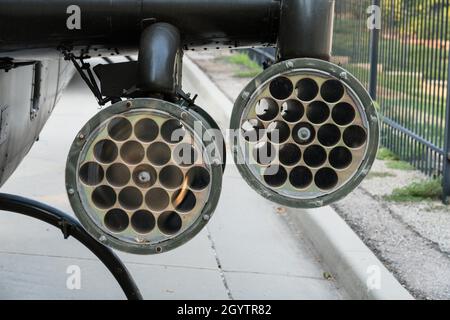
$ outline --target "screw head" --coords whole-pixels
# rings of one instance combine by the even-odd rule
[[[68,194],[70,195],[74,195],[75,194],[75,190],[73,188],[69,188],[71,189],[68,189]]]
[[[141,237],[136,237],[135,240],[137,243],[142,244],[146,242],[145,238]]]
[[[85,139],[85,135],[82,133],[81,132],[78,136],[78,139],[81,141]]]
[[[248,98],[250,96],[250,92],[244,91],[241,95],[244,100]]]
[[[129,108],[133,107],[132,106],[132,102],[130,101],[129,101],[126,103],[126,107]]]
[[[348,78],[348,73],[347,72],[344,72],[340,73],[339,77],[344,80],[347,80]]]

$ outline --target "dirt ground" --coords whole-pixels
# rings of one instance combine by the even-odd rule
[[[369,177],[352,194],[332,207],[340,214],[367,245],[410,292],[418,299],[450,299],[450,209],[438,201],[431,201],[399,203],[386,200],[384,196],[390,195],[394,189],[408,185],[412,182],[427,179],[420,172],[412,170],[397,170],[388,168],[385,161],[377,160]],[[233,101],[250,79],[235,76],[240,67],[229,63],[223,57],[232,53],[194,52],[187,55],[199,65],[227,96]]]

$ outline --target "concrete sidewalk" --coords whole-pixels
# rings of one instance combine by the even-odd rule
[[[146,299],[341,299],[349,296],[334,280],[326,280],[323,275],[329,272],[319,261],[319,255],[307,239],[298,233],[294,233],[275,205],[263,199],[250,189],[240,177],[235,167],[229,165],[224,179],[223,194],[218,208],[207,230],[183,247],[163,255],[146,257],[121,254]],[[64,241],[59,231],[32,219],[2,212],[0,216],[0,299],[121,299],[125,297],[104,266],[99,263],[95,257],[73,239]],[[66,157],[73,139],[84,123],[97,112],[97,105],[92,95],[78,77],[71,84],[37,143],[10,181],[2,188],[2,192],[14,193],[39,200],[71,213],[64,187],[64,174]],[[66,286],[68,266],[77,265],[81,268],[81,290],[68,290]],[[197,89],[198,83],[187,83],[185,88],[191,88],[202,95],[201,88]]]

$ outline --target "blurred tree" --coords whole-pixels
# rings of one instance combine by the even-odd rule
[[[388,22],[390,26],[396,28],[398,32],[402,33],[407,32],[421,39],[426,39],[441,38],[441,34],[447,35],[446,40],[449,40],[450,32],[445,32],[444,28],[449,28],[448,20],[450,17],[450,6],[448,0],[383,0],[383,7],[384,21]],[[407,31],[404,27],[405,23],[404,22],[407,18]]]

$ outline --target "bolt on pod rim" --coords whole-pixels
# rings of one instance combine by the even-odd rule
[[[356,188],[367,175],[375,159],[379,141],[379,122],[373,101],[361,83],[344,69],[326,61],[305,58],[284,61],[270,67],[248,84],[236,101],[231,118],[231,129],[238,131],[231,141],[234,160],[241,174],[248,184],[260,194],[274,202],[291,207],[302,208],[312,208],[324,206],[340,200]],[[269,149],[259,147],[268,143],[275,147],[275,157],[272,150],[268,161],[263,162],[254,160],[268,158],[260,155],[254,156],[256,148],[263,151]],[[271,136],[273,127],[278,129],[278,143],[274,143]]]
[[[66,170],[66,185],[71,205],[80,221],[89,233],[106,245],[125,252],[140,254],[155,254],[169,251],[187,242],[202,230],[213,214],[220,196],[223,172],[221,146],[211,135],[216,125],[197,112],[169,102],[153,99],[134,99],[136,100],[119,102],[100,112],[84,126],[72,145],[68,158]],[[173,129],[173,140],[166,135],[176,121],[186,131],[177,137],[176,125]],[[195,150],[195,157],[191,157],[190,150]],[[181,145],[186,145],[186,151],[182,148],[175,149]],[[200,123],[201,134],[197,132]],[[208,150],[218,150],[212,154]]]

